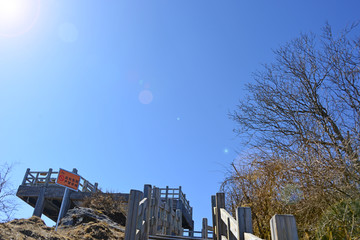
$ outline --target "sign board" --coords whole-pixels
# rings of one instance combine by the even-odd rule
[[[58,184],[66,187],[73,190],[78,191],[78,189],[80,182],[80,176],[72,172],[67,171],[63,169],[60,169],[58,175],[56,182]]]

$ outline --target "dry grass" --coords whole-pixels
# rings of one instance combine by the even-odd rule
[[[87,207],[101,212],[102,213],[106,215],[113,221],[123,226],[125,226],[126,222],[127,204],[127,202],[123,199],[118,197],[114,194],[110,193],[104,193],[98,192],[85,199],[83,203],[83,207]]]

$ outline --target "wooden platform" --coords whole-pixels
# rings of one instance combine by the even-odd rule
[[[41,192],[45,190],[44,195],[44,204],[42,214],[43,214],[52,220],[56,222],[59,212],[61,204],[65,189],[63,187],[55,185],[50,185],[46,187],[40,186],[26,186],[20,185],[16,195],[31,206],[34,207],[34,211],[35,213],[36,204],[39,199]],[[87,197],[91,196],[94,193],[90,192],[77,192],[71,191],[70,196],[70,203],[69,210],[77,206],[81,206],[82,201]],[[117,193],[116,195],[123,198],[127,201],[129,194],[125,194]]]
[[[33,171],[27,169],[22,183],[18,189],[16,195],[31,206],[34,207],[34,211],[33,215],[40,217],[43,214],[49,218],[56,222],[58,215],[64,216],[67,210],[81,205],[85,198],[90,196],[95,193],[99,192],[97,183],[92,184],[81,176],[78,192],[72,191],[64,198],[67,198],[64,213],[59,213],[61,204],[64,194],[65,188],[56,184],[55,184],[58,172],[52,171],[52,168],[47,171]],[[167,187],[165,188],[161,188],[161,200],[166,202],[168,198],[173,198],[173,209],[180,209],[182,213],[182,224],[184,229],[194,230],[194,222],[192,219],[192,208],[186,198],[186,195],[182,192],[181,187],[177,188],[171,188]],[[111,193],[116,197],[127,202],[129,198],[129,193]],[[73,172],[77,172],[77,170],[73,168]]]

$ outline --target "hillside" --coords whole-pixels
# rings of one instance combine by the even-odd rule
[[[63,218],[57,232],[55,228],[46,226],[42,219],[34,216],[28,219],[18,219],[5,223],[0,223],[0,240],[8,240],[12,239],[17,240],[46,240],[67,240],[88,239],[86,240],[95,239],[124,239],[124,226],[112,221],[111,219],[99,211],[88,208],[78,208],[68,211],[67,215]]]

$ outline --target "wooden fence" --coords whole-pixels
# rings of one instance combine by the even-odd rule
[[[22,184],[22,185],[31,186],[47,186],[50,184],[55,184],[57,179],[58,173],[57,171],[53,171],[51,167],[48,171],[32,171],[28,168],[23,179]],[[92,184],[84,178],[80,176],[79,191],[84,192],[95,192],[99,191],[98,188],[98,183]]]
[[[189,200],[186,199],[186,193],[185,195],[182,191],[182,189],[180,185],[179,188],[169,188],[167,185],[166,188],[159,188],[160,190],[160,197],[166,200],[169,198],[175,199],[180,201],[184,206],[185,210],[192,216],[192,212],[193,210],[190,204]]]
[[[252,228],[251,209],[249,208],[240,207],[236,209],[236,219],[228,213],[225,209],[225,193],[217,193],[216,196],[212,196],[213,222],[214,235],[213,238],[215,240],[260,240],[260,238],[252,234]],[[270,221],[271,235],[272,240],[298,240],[297,230],[296,225],[295,219],[293,215],[274,215]]]
[[[183,234],[182,223],[182,217],[181,210],[177,208],[174,212],[173,205],[173,199],[169,198],[164,202],[161,201],[161,195],[159,187],[152,189],[151,185],[145,185],[144,189],[144,193],[136,190],[131,190],[128,205],[128,211],[125,234],[125,240],[144,240],[149,238],[149,235],[175,235],[180,236]]]

